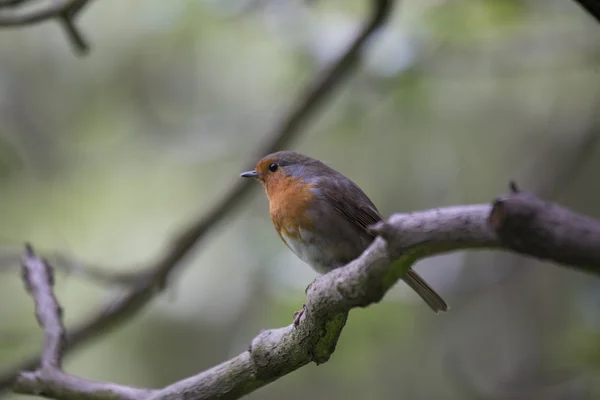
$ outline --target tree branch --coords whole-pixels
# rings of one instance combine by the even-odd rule
[[[512,185],[512,193],[499,198],[494,202],[490,217],[490,222],[496,231],[499,241],[503,246],[516,252],[531,255],[540,259],[551,260],[592,273],[600,274],[600,270],[597,266],[600,260],[600,226],[596,220],[573,212],[565,208],[549,202],[544,201],[528,193],[519,192],[515,185]]]
[[[53,293],[54,279],[53,272],[50,266],[43,260],[35,256],[33,249],[30,245],[26,245],[26,251],[22,261],[22,276],[26,289],[34,299],[35,303],[35,312],[38,323],[44,330],[44,342],[41,360],[41,368],[60,368],[61,364],[62,353],[66,337],[65,330],[62,319],[62,309]]]
[[[65,352],[71,351],[80,345],[108,332],[145,307],[166,286],[169,276],[180,266],[181,262],[198,243],[226,216],[245,200],[255,185],[248,180],[240,180],[204,214],[189,226],[184,228],[175,238],[164,256],[144,268],[135,281],[131,289],[117,296],[105,307],[90,315],[88,319],[68,332]],[[244,165],[241,170],[248,169],[258,159],[267,154],[283,148],[299,133],[306,122],[351,73],[357,66],[358,57],[373,33],[385,23],[392,9],[393,0],[371,0],[372,7],[371,14],[357,36],[350,45],[331,66],[319,74],[300,96],[290,111],[268,136],[265,142],[259,146],[251,162]],[[20,371],[35,369],[39,363],[39,356],[35,355],[0,377],[0,388],[8,388]],[[123,267],[118,269],[126,271],[134,268]]]
[[[139,272],[123,271],[110,271],[103,267],[86,264],[65,253],[59,252],[48,252],[46,260],[52,264],[54,271],[63,273],[67,275],[72,275],[89,280],[94,283],[112,287],[120,287],[127,288],[136,284],[139,280]],[[11,271],[15,267],[19,265],[19,260],[23,257],[15,250],[0,251],[0,273]]]
[[[140,389],[108,383],[98,383],[66,374],[61,369],[62,355],[65,343],[66,334],[62,319],[62,309],[53,292],[54,279],[52,267],[44,260],[37,257],[30,245],[26,245],[26,250],[22,260],[22,278],[26,288],[34,300],[37,320],[44,333],[43,347],[40,368],[32,372],[23,372],[18,376],[13,388],[16,392],[40,395],[63,399],[103,399],[114,398],[135,400],[148,397],[152,392],[148,390]]]
[[[10,28],[27,26],[44,22],[48,20],[54,19],[58,20],[65,29],[68,37],[74,48],[79,54],[87,54],[89,50],[89,46],[75,25],[76,18],[82,9],[89,4],[93,0],[54,0],[46,3],[42,6],[32,7],[24,7],[32,0],[9,0],[0,3],[0,28]]]
[[[419,260],[447,252],[479,248],[506,250],[559,263],[568,263],[571,268],[600,275],[600,221],[576,213],[558,205],[543,201],[531,194],[518,191],[513,183],[511,193],[500,197],[491,204],[449,207],[405,214],[398,214],[370,228],[378,236],[369,248],[358,258],[347,265],[317,278],[307,289],[306,307],[299,324],[262,332],[253,340],[249,350],[230,360],[197,375],[172,384],[160,390],[130,389],[139,391],[137,399],[159,400],[174,399],[237,399],[311,362],[319,364],[327,362],[334,350],[351,308],[365,307],[380,301],[391,287]],[[19,386],[24,380],[18,380],[15,389],[23,393],[40,393],[53,398],[76,398],[88,392],[74,390],[85,381],[69,376],[76,383],[64,389],[69,380],[49,377],[38,374],[27,385]],[[129,399],[126,395],[111,392],[112,398]],[[94,399],[110,398],[94,392]],[[57,352],[53,350],[50,354],[51,360]]]
[[[570,267],[600,275],[600,222],[580,215],[556,205],[544,202],[529,194],[513,193],[502,197],[491,205],[475,205],[443,208],[407,214],[396,214],[371,229],[381,236],[357,259],[346,266],[319,277],[312,283],[307,292],[306,309],[299,326],[266,331],[254,339],[250,349],[235,358],[195,376],[181,381],[165,388],[150,398],[154,400],[179,399],[235,399],[288,373],[312,361],[319,363],[326,362],[334,350],[350,309],[379,302],[385,294],[406,272],[418,260],[446,252],[481,248],[511,250],[527,255],[561,263],[573,261]],[[512,241],[506,241],[512,219],[519,216],[511,212],[511,206],[504,207],[515,202],[528,211],[530,217],[520,222]],[[572,245],[584,232],[586,245]],[[499,211],[500,206],[509,211],[505,214]],[[527,247],[528,242],[535,245],[531,248]]]

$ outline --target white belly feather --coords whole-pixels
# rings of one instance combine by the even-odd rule
[[[318,243],[315,243],[312,239],[312,234],[300,228],[298,233],[302,241],[286,235],[285,232],[281,232],[282,237],[290,249],[303,261],[312,267],[316,271],[322,274],[329,272],[332,268],[327,265],[323,265],[323,262],[329,258],[324,254]]]

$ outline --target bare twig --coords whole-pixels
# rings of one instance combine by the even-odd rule
[[[62,309],[53,291],[54,280],[52,267],[45,261],[36,256],[31,246],[26,244],[26,250],[22,260],[23,271],[22,276],[26,289],[34,299],[37,320],[44,333],[44,339],[40,367],[37,371],[29,372],[24,372],[19,375],[14,385],[15,391],[23,393],[46,395],[62,399],[101,399],[114,398],[134,400],[150,396],[153,391],[108,383],[94,382],[64,373],[61,368],[62,354],[64,349],[66,334],[62,319]]]
[[[47,257],[51,260],[55,270],[61,270],[68,274],[89,280],[96,283],[112,287],[116,286],[126,288],[136,284],[139,279],[139,272],[131,271],[109,271],[104,267],[86,264],[64,253],[52,253]]]
[[[0,28],[21,27],[44,22],[53,19],[59,20],[66,30],[67,35],[75,50],[82,54],[86,54],[89,50],[89,46],[75,25],[75,21],[80,11],[93,0],[55,0],[48,2],[38,7],[29,7],[25,8],[22,4],[30,2],[30,0],[7,0],[0,3]]]
[[[74,18],[68,16],[67,12],[60,17],[60,21],[69,39],[72,44],[74,49],[81,55],[86,55],[89,51],[89,45],[85,39],[80,31],[76,27]]]
[[[65,351],[71,351],[80,345],[108,332],[147,305],[154,296],[164,288],[169,277],[192,248],[200,242],[213,227],[240,204],[255,186],[251,182],[240,180],[202,216],[188,227],[184,228],[176,237],[166,254],[160,259],[146,267],[139,275],[132,289],[117,297],[106,307],[99,310],[80,325],[69,330]],[[264,155],[280,149],[289,144],[312,115],[355,68],[361,51],[374,32],[385,23],[392,9],[393,0],[371,0],[373,5],[371,14],[364,26],[345,52],[328,68],[320,74],[316,78],[301,95],[289,113],[275,129],[269,134],[252,159],[252,163]],[[37,355],[11,369],[8,373],[0,376],[0,388],[8,388],[19,371],[34,369],[40,363]],[[123,268],[120,270],[131,270],[131,268]],[[250,162],[244,168],[251,166]]]
[[[35,303],[36,317],[39,324],[44,331],[44,342],[41,359],[41,367],[60,368],[62,355],[66,337],[65,329],[62,319],[62,310],[53,292],[54,278],[52,269],[49,264],[35,255],[32,247],[27,244],[25,254],[22,259],[22,276],[26,288],[33,298]]]
[[[114,287],[114,286],[127,288],[136,284],[139,280],[139,272],[131,271],[110,271],[103,267],[86,264],[63,252],[49,252],[46,258],[52,265],[55,271],[87,279],[94,283]],[[8,250],[4,251],[0,251],[0,273],[7,272],[18,266],[21,258],[21,254],[14,250]]]
[[[73,17],[85,6],[93,0],[55,0],[46,4],[42,7],[37,7],[16,13],[8,13],[2,10],[3,8],[19,6],[26,1],[18,1],[0,3],[0,27],[14,27],[31,25],[41,23],[51,19],[58,18],[71,10],[75,11]]]

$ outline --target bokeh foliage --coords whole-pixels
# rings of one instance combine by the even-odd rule
[[[19,251],[25,239],[41,250],[62,250],[81,260],[111,268],[140,264],[163,251],[168,237],[183,223],[200,213],[235,180],[255,145],[286,112],[301,88],[344,47],[366,12],[366,1],[330,0],[308,5],[300,1],[200,1],[100,0],[86,10],[79,23],[93,46],[89,57],[75,58],[56,23],[2,32],[0,78],[0,234],[6,255]],[[404,0],[396,7],[391,25],[374,40],[359,71],[309,125],[294,148],[330,163],[360,184],[384,214],[454,204],[490,201],[515,178],[522,186],[599,218],[600,151],[579,145],[598,131],[600,27],[573,2],[565,0]],[[401,284],[381,304],[352,312],[335,354],[327,365],[305,367],[248,397],[257,399],[404,398],[495,398],[527,389],[537,398],[583,398],[597,394],[600,285],[595,278],[507,254],[461,253],[424,261],[417,268],[451,303],[451,313],[436,317]],[[287,325],[303,300],[303,290],[315,275],[283,246],[269,223],[266,200],[257,186],[256,196],[226,221],[193,255],[170,289],[132,322],[68,357],[67,370],[95,379],[156,387],[199,371],[244,350],[259,329]],[[4,368],[40,347],[40,334],[14,261],[7,261],[0,282],[0,360]],[[105,292],[95,283],[63,275],[56,287],[70,324],[101,303]]]

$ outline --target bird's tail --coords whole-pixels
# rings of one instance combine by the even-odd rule
[[[450,309],[447,304],[414,270],[409,270],[402,279],[429,305],[429,306],[433,311],[437,313],[440,311],[446,312]]]

